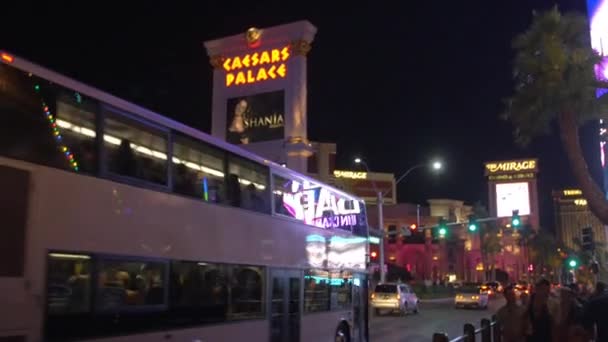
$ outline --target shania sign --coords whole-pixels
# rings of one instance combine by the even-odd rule
[[[286,62],[290,56],[290,49],[288,45],[284,47],[250,53],[240,56],[229,57],[224,59],[222,64],[223,68],[226,72],[225,79],[225,83],[226,87],[236,86],[255,83],[280,78],[285,78],[287,74],[287,69]]]
[[[236,144],[247,144],[255,142],[274,140],[281,140],[284,136],[284,90],[272,92],[261,93],[250,96],[240,97],[228,99],[227,104],[227,125],[226,140],[231,143]]]
[[[534,159],[526,159],[524,160],[503,161],[497,162],[489,162],[485,164],[486,175],[492,174],[505,173],[514,173],[526,171],[529,172],[537,172],[537,161]]]
[[[348,198],[320,185],[309,182],[300,182],[292,180],[286,190],[282,194],[282,198],[283,206],[289,215],[307,224],[327,229],[334,228],[345,229],[349,230],[353,227],[366,224],[364,216],[363,204],[353,198]]]

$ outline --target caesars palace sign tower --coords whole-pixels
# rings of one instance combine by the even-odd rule
[[[240,34],[204,42],[213,69],[212,122],[212,135],[241,146],[276,163],[286,164],[289,168],[301,172],[306,172],[307,158],[313,153],[307,137],[307,56],[317,29],[308,21],[301,21],[263,29],[251,28]]]

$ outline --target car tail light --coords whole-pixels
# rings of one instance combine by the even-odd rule
[[[14,57],[11,55],[5,53],[1,53],[0,55],[0,59],[4,62],[8,63],[12,63],[14,61]]]

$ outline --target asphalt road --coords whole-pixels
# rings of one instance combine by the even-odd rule
[[[375,342],[380,341],[384,342],[399,341],[415,342],[419,341],[430,342],[435,332],[444,332],[448,333],[449,340],[455,338],[462,334],[463,326],[466,323],[474,324],[477,329],[480,325],[481,318],[490,318],[504,303],[504,299],[491,299],[488,309],[484,310],[464,309],[455,309],[453,306],[453,299],[448,300],[428,302],[422,302],[420,306],[420,312],[417,314],[410,314],[406,316],[389,315],[389,314],[378,317],[370,313],[370,341]]]

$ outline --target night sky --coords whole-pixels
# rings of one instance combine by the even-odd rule
[[[487,190],[483,176],[483,161],[507,158],[539,157],[540,161],[540,191],[543,225],[551,225],[550,191],[554,188],[575,185],[556,134],[540,138],[524,150],[514,145],[510,123],[499,120],[503,100],[511,91],[511,39],[529,25],[533,9],[548,9],[556,2],[535,0],[489,1],[383,1],[343,2],[349,6],[340,6],[331,2],[302,2],[306,7],[287,6],[285,2],[241,1],[198,1],[180,5],[170,2],[145,2],[146,6],[125,6],[126,0],[120,3],[98,2],[104,6],[94,7],[75,2],[69,6],[29,4],[19,1],[2,5],[0,48],[205,131],[210,132],[212,70],[203,45],[205,40],[242,33],[251,26],[266,27],[306,18],[319,29],[308,59],[308,106],[309,140],[338,143],[338,166],[343,169],[353,168],[351,161],[356,155],[365,158],[373,170],[400,173],[412,165],[436,156],[443,158],[447,167],[441,175],[434,175],[418,170],[399,186],[399,200],[423,203],[429,196],[487,202]],[[599,169],[599,144],[596,138],[596,126],[585,130],[584,146],[595,172]],[[557,2],[560,8],[586,13],[586,0]]]

